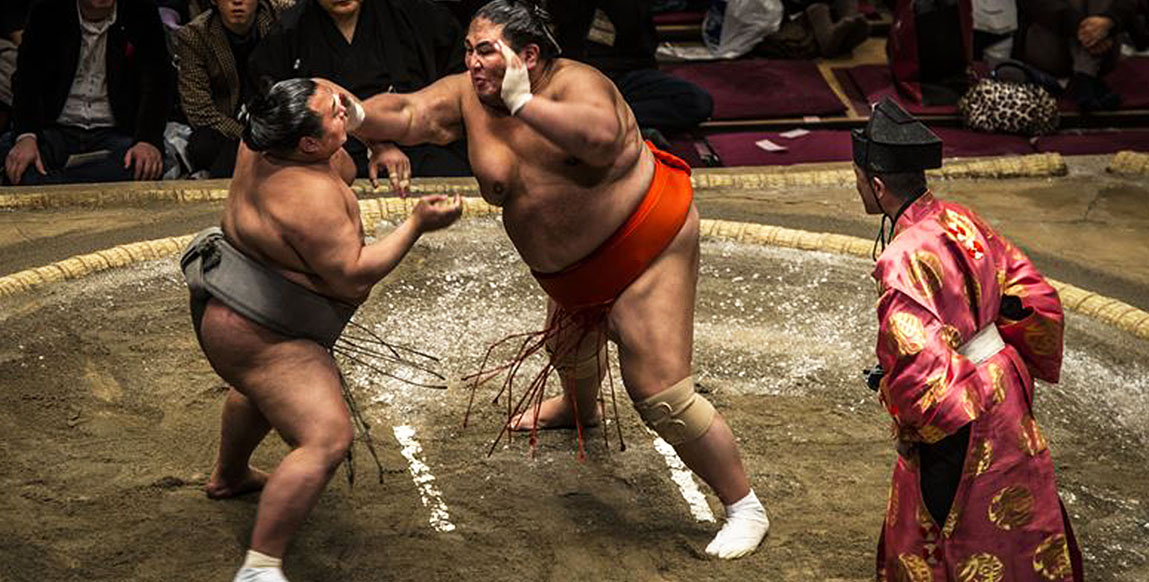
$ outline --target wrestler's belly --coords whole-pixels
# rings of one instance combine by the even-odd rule
[[[527,265],[533,270],[540,272],[557,272],[590,254],[615,232],[631,215],[646,195],[653,173],[653,162],[648,168],[637,169],[629,175],[601,189],[590,190],[557,184],[529,189],[518,195],[509,197],[504,205],[503,219],[506,232]]]

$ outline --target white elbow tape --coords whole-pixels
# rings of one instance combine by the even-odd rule
[[[712,424],[717,413],[714,407],[702,396],[696,393],[692,376],[688,376],[674,385],[651,397],[633,405],[645,423],[669,444],[675,446],[693,441],[703,436]]]

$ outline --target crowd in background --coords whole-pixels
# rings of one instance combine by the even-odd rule
[[[0,155],[4,160],[4,184],[35,184],[230,176],[243,127],[238,118],[243,104],[267,83],[293,77],[324,77],[337,82],[361,98],[385,91],[414,92],[447,75],[464,71],[463,42],[466,27],[480,0],[4,0],[0,15]],[[1119,56],[1122,34],[1145,44],[1145,0],[979,0],[973,4],[976,52],[1018,57],[1050,77],[1061,79],[1092,109],[1114,108],[1120,100],[1100,81]],[[654,57],[659,44],[653,18],[656,11],[711,8],[713,0],[566,0],[548,3],[563,56],[590,63],[612,79],[630,105],[645,136],[664,145],[662,133],[688,130],[709,118],[714,104],[705,90],[659,70]],[[846,53],[866,39],[871,31],[855,0],[761,0],[777,3],[782,20],[754,49],[753,55],[780,58],[830,57]],[[346,146],[363,178],[372,155],[389,168],[408,163],[414,176],[469,176],[465,143],[408,147],[382,143],[371,149],[351,138]]]

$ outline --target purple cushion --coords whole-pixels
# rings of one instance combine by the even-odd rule
[[[1067,131],[1049,136],[1044,136],[1037,138],[1036,148],[1040,152],[1056,152],[1066,155],[1110,154],[1125,150],[1149,152],[1149,130],[1131,130],[1127,131],[1113,130],[1099,130],[1095,131]]]
[[[1121,109],[1149,109],[1149,57],[1132,57],[1121,59],[1113,72],[1106,76],[1105,80],[1114,91],[1121,95],[1123,100]]]
[[[1036,151],[1029,138],[1011,135],[983,133],[965,129],[947,128],[930,128],[943,140],[943,156],[947,158],[956,157],[981,157],[1034,154]]]
[[[1120,110],[1143,109],[1149,109],[1149,57],[1130,57],[1120,59],[1115,69],[1107,75],[1104,79],[1111,89],[1121,95],[1122,99]],[[1059,99],[1059,108],[1065,112],[1073,112],[1079,109],[1070,95],[1066,93]]]
[[[783,118],[838,115],[845,112],[845,106],[825,81],[815,64],[809,61],[752,59],[666,66],[665,71],[699,85],[710,93],[715,103],[713,120],[727,120]]]
[[[741,166],[785,165],[804,163],[847,161],[852,159],[851,139],[848,131],[816,130],[799,138],[791,139],[781,138],[777,132],[755,132],[720,134],[707,137],[711,146],[726,167]],[[787,148],[785,152],[767,152],[754,144],[761,139],[768,139],[774,143]]]
[[[856,114],[869,116],[869,105],[889,96],[893,98],[908,111],[914,114],[954,115],[958,113],[956,106],[927,106],[915,104],[899,95],[893,85],[892,76],[887,65],[863,65],[847,68],[834,68],[833,74],[850,100]],[[1115,70],[1106,76],[1105,80],[1111,88],[1122,96],[1122,110],[1149,109],[1149,57],[1129,57],[1120,60]],[[1077,106],[1067,93],[1059,101],[1059,108],[1065,112],[1077,112]]]
[[[752,132],[715,135],[708,138],[711,146],[721,159],[724,166],[788,165],[802,163],[851,161],[852,157],[852,147],[849,130],[815,130],[803,136],[791,139],[784,138],[775,132]],[[962,129],[937,128],[933,129],[943,141],[943,155],[948,158],[955,157],[982,157],[1031,154],[1036,152],[1028,139],[1015,136],[980,133]],[[757,146],[756,141],[767,139],[788,149],[783,152],[768,152]]]
[[[869,104],[878,102],[887,97],[891,97],[910,113],[917,115],[927,114],[940,115],[956,115],[958,111],[956,105],[923,105],[915,103],[899,94],[894,86],[891,72],[888,65],[882,64],[862,65],[841,69],[834,69],[834,74],[851,100],[856,113],[868,117],[869,113]],[[847,83],[853,87],[847,88]]]

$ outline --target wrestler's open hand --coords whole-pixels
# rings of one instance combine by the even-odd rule
[[[452,198],[445,195],[432,195],[422,197],[415,207],[412,217],[415,221],[416,225],[420,232],[428,232],[444,228],[455,222],[462,214],[462,204],[461,195],[457,195]]]
[[[381,168],[386,170],[392,191],[398,194],[402,198],[406,198],[410,186],[411,172],[410,160],[405,153],[392,143],[386,142],[371,144],[370,149],[371,154],[368,166],[368,176],[374,189],[379,187],[378,180]]]
[[[530,82],[527,67],[520,57],[509,47],[503,43],[496,41],[495,45],[503,57],[506,64],[501,87],[501,98],[512,115],[516,115],[525,104],[531,100],[533,96],[530,91]]]

